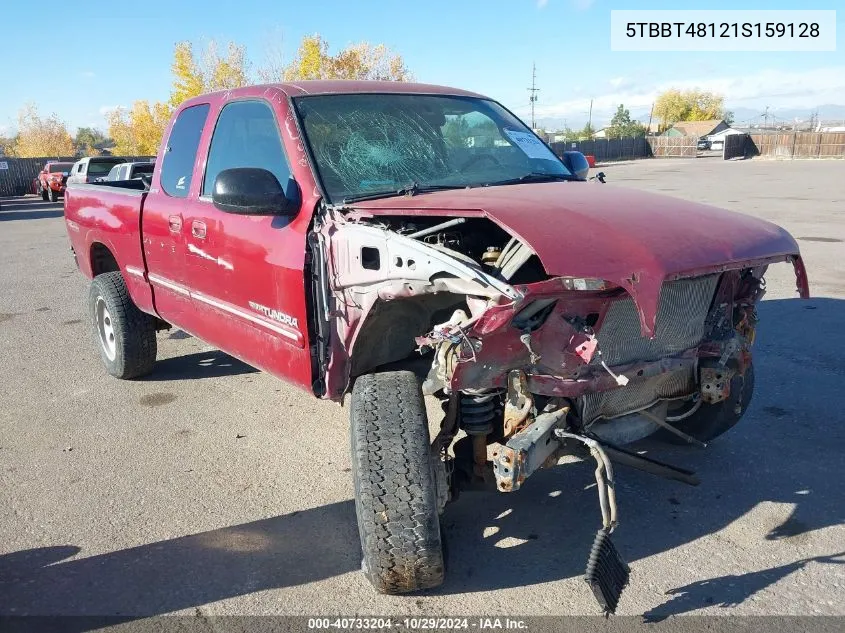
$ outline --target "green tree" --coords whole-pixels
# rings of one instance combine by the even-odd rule
[[[587,123],[581,130],[576,133],[579,140],[588,140],[592,139],[595,134],[595,130],[590,123]]]
[[[631,119],[629,111],[620,103],[615,113],[607,130],[607,138],[640,137],[645,136],[646,128],[637,121]]]
[[[99,149],[108,140],[104,133],[95,128],[89,127],[82,127],[77,130],[74,140],[74,144],[76,151],[76,155],[84,156],[99,155]]]

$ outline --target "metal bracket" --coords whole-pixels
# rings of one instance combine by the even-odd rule
[[[528,418],[534,403],[533,398],[527,386],[527,378],[524,372],[520,370],[512,370],[508,375],[507,383],[508,387],[504,408],[504,436],[509,437],[515,433],[521,428]]]
[[[556,429],[564,424],[570,407],[564,407],[554,411],[538,415],[534,422],[518,433],[512,436],[493,461],[494,470],[498,491],[509,492],[518,490],[526,478],[547,463],[545,462],[561,447],[554,434]]]
[[[730,395],[731,381],[735,373],[734,369],[727,367],[700,367],[700,391],[702,400],[706,403],[713,404],[726,400]]]

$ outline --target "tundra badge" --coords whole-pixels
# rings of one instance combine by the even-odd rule
[[[249,305],[252,309],[262,313],[271,319],[283,323],[292,327],[298,329],[298,319],[278,310],[270,308],[252,301],[249,301]]]

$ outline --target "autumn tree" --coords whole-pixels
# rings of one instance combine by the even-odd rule
[[[12,137],[0,136],[0,156],[14,156],[14,148],[16,141],[16,137]]]
[[[616,138],[639,137],[645,136],[646,129],[642,124],[637,121],[631,119],[629,111],[621,103],[617,109],[606,132],[608,138]]]
[[[18,118],[18,133],[12,151],[15,156],[22,157],[51,157],[70,156],[74,155],[73,141],[64,122],[55,114],[42,118],[38,113],[37,107],[32,103],[28,103],[20,110]]]
[[[283,70],[281,79],[288,81],[319,79],[376,80],[409,81],[411,76],[401,56],[381,44],[374,46],[366,42],[353,44],[334,55],[329,52],[329,45],[319,34],[303,37],[295,57]],[[266,72],[259,71],[262,76],[267,76]]]
[[[114,150],[117,155],[131,155],[144,156],[157,154],[164,130],[170,118],[171,109],[167,104],[161,103],[150,104],[146,101],[136,101],[130,110],[118,108],[108,113],[108,132],[115,144]]]
[[[658,95],[654,105],[654,115],[664,129],[679,121],[695,121],[715,119],[724,119],[727,113],[724,107],[724,97],[713,92],[697,90],[697,89],[683,91],[676,89],[669,89]]]
[[[188,42],[180,42],[175,45],[173,62],[170,69],[173,75],[173,84],[169,102],[172,107],[176,107],[185,100],[201,95],[204,90],[204,78],[201,70],[194,56],[192,44]]]
[[[180,42],[176,44],[171,69],[174,79],[169,103],[174,108],[186,100],[210,92],[241,87],[249,84],[249,64],[247,60],[245,47],[229,42],[222,53],[216,41],[210,40],[199,57],[195,55],[193,45],[189,42]]]

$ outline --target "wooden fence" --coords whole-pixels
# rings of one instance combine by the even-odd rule
[[[695,136],[672,137],[664,136],[656,136],[648,139],[653,157],[697,158],[698,153],[697,145],[699,138]]]
[[[50,157],[28,158],[15,158],[0,156],[0,196],[18,196],[35,192],[33,184],[39,173],[47,161],[58,161],[73,163],[77,161],[80,157]],[[120,157],[127,161],[148,160],[155,157],[143,156],[133,156],[131,157]]]
[[[845,158],[845,133],[831,133],[797,132],[796,133],[770,134],[734,135],[727,137],[724,156],[726,159],[740,157],[749,158],[757,156],[765,158],[800,159],[815,158]]]
[[[606,161],[645,158],[651,156],[651,151],[648,140],[642,137],[636,138],[630,137],[617,139],[599,139],[550,143],[553,150],[559,157],[565,151],[578,151],[586,155],[593,155],[597,161]]]
[[[698,137],[661,137],[609,139],[597,139],[586,141],[579,141],[551,143],[552,148],[559,156],[565,151],[575,150],[587,155],[593,155],[598,162],[618,160],[657,157],[695,158],[698,153],[697,147]]]
[[[72,157],[16,158],[0,157],[0,196],[15,196],[33,193],[32,184],[47,161],[52,160],[59,160],[72,163],[79,159]]]

